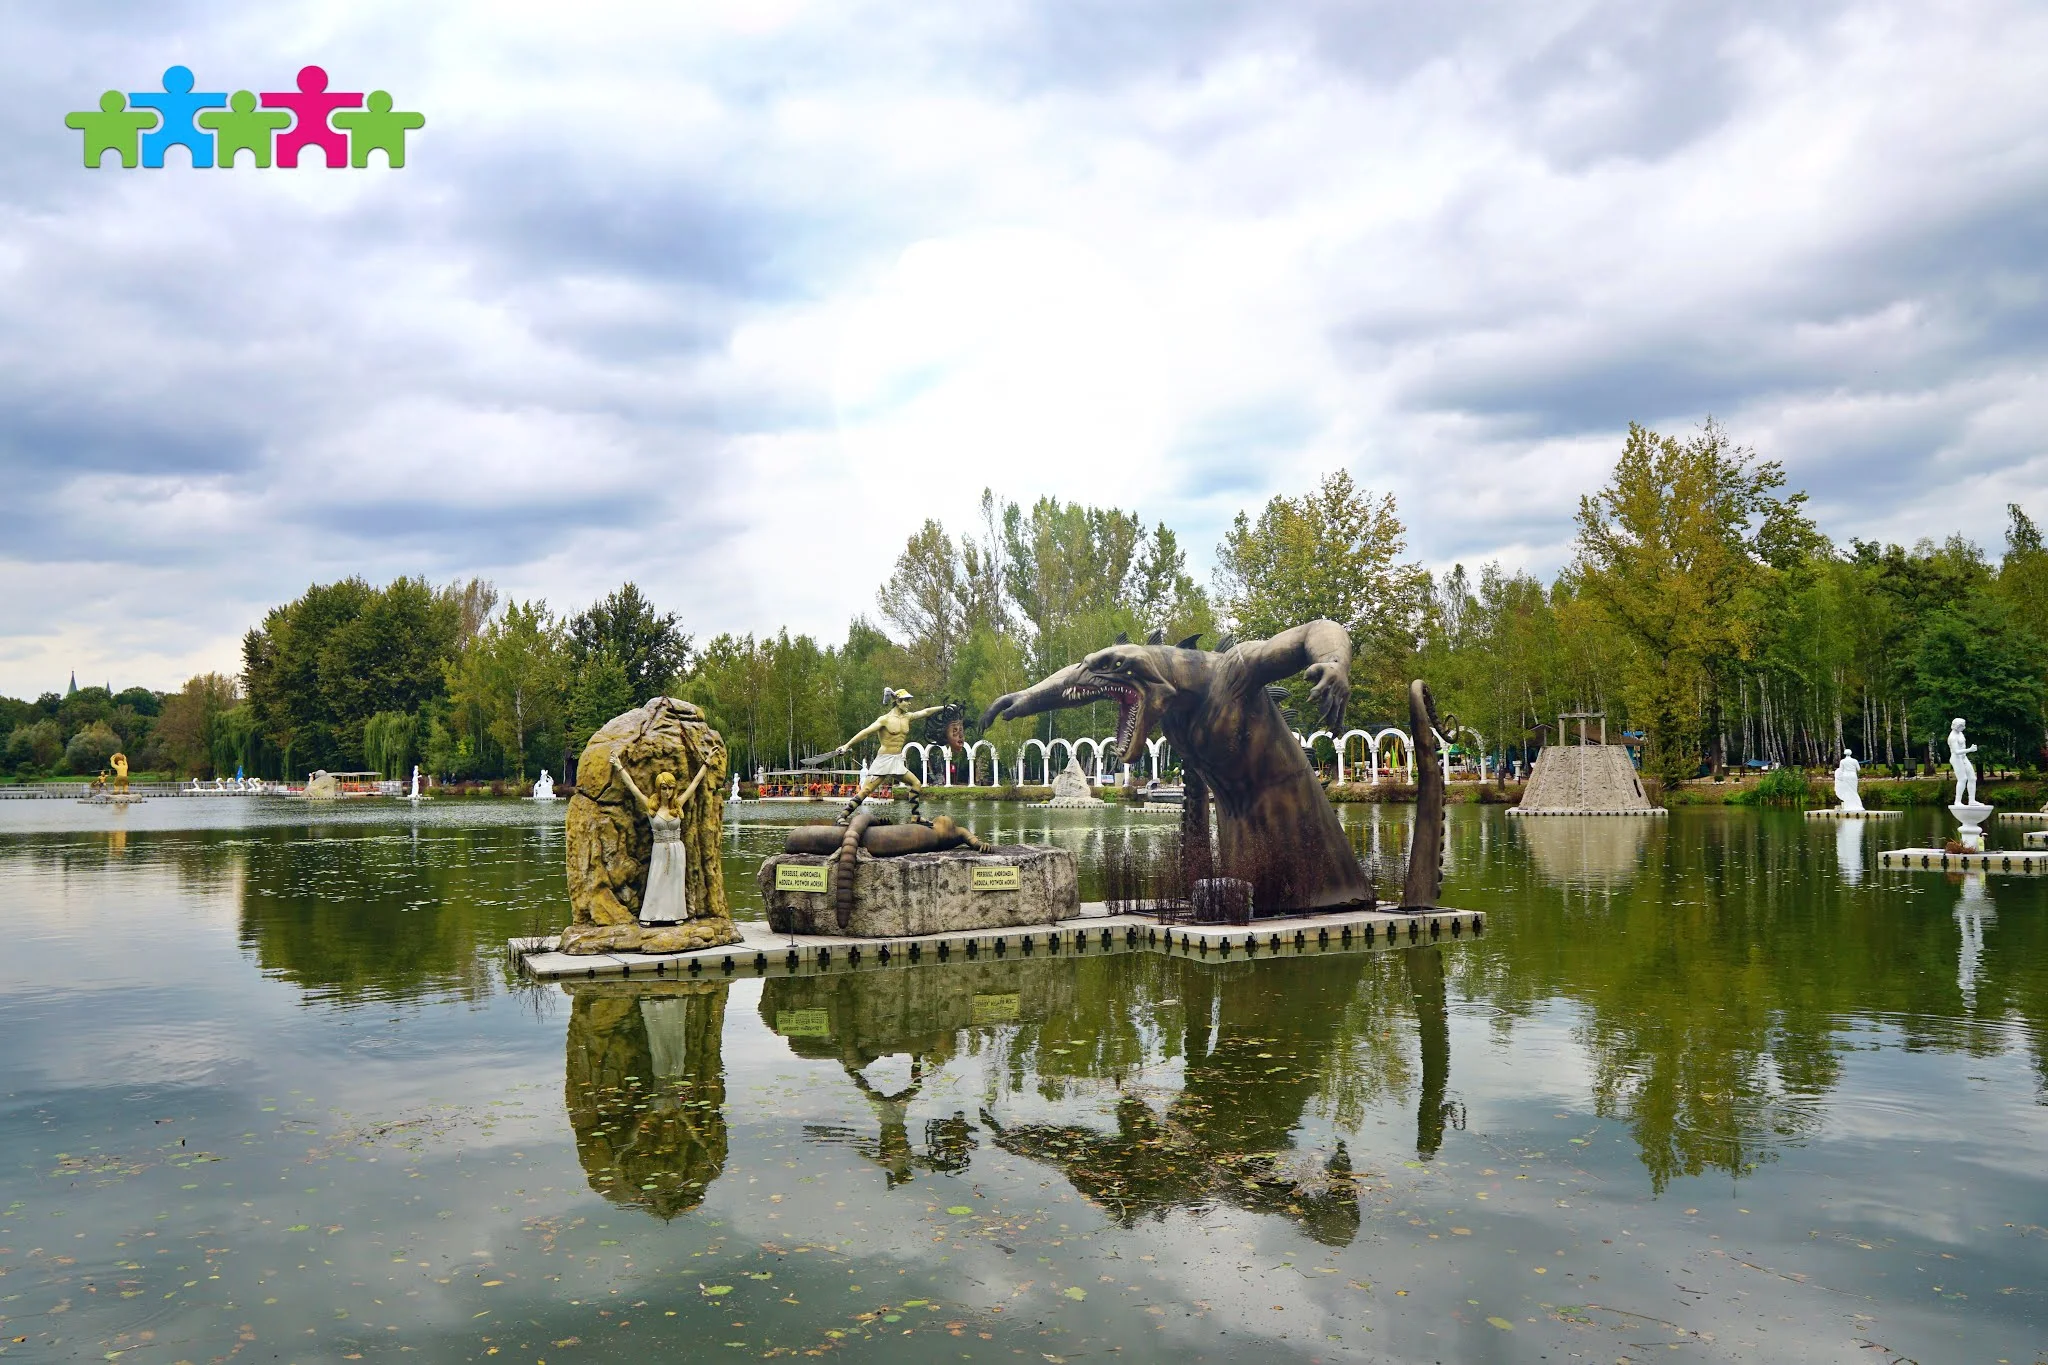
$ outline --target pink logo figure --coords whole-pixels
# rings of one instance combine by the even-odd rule
[[[330,125],[329,114],[336,109],[363,107],[363,93],[327,92],[328,75],[319,65],[306,65],[297,75],[298,92],[265,92],[260,96],[263,107],[288,109],[297,117],[293,128],[277,134],[275,161],[279,167],[296,168],[302,147],[319,147],[324,153],[327,168],[346,168],[350,160],[347,136]]]

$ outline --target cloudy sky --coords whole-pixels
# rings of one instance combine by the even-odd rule
[[[0,692],[24,696],[80,679],[173,687],[192,670],[235,667],[242,630],[315,579],[477,576],[572,609],[631,576],[699,633],[791,627],[839,637],[927,515],[965,531],[979,490],[1117,504],[1180,529],[1203,573],[1231,515],[1338,467],[1398,496],[1418,556],[1553,570],[1568,557],[1575,497],[1600,480],[1630,419],[1681,431],[1711,412],[1809,491],[1829,533],[1906,540],[1960,530],[1996,550],[2006,501],[2048,503],[2048,9],[2024,0],[1903,4],[1283,0],[877,6],[854,0],[702,0],[688,5],[0,3]],[[188,64],[204,89],[283,89],[306,62],[427,116],[402,171],[87,171],[64,114]]]

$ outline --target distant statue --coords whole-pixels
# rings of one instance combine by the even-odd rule
[[[1834,774],[1834,788],[1842,811],[1860,813],[1864,811],[1858,787],[1860,772],[1860,764],[1853,755],[1853,751],[1845,748],[1843,756]]]
[[[642,926],[674,925],[687,918],[686,857],[682,836],[685,809],[708,769],[702,767],[678,795],[676,773],[663,769],[655,779],[656,795],[652,801],[640,790],[615,753],[611,757],[612,772],[618,776],[650,825],[652,844],[646,884],[637,917]]]
[[[414,802],[422,800],[421,785],[421,771],[419,765],[415,764],[412,769],[409,799]]]
[[[893,778],[904,783],[916,794],[922,786],[909,772],[903,754],[911,735],[911,723],[938,713],[947,708],[937,706],[913,711],[909,704],[914,700],[913,693],[885,687],[883,697],[886,710],[872,723],[836,748],[804,760],[807,766],[818,766],[827,760],[844,754],[856,744],[872,736],[879,736],[879,750],[871,765],[867,765],[851,808],[855,808],[885,779]]]
[[[114,774],[112,786],[113,791],[118,794],[127,794],[129,782],[129,763],[124,753],[116,752],[108,759]]]
[[[532,793],[533,799],[541,801],[555,801],[554,785],[549,771],[543,768],[538,779],[533,786]]]
[[[1948,738],[1950,763],[1956,778],[1955,805],[1976,805],[1977,772],[1968,755],[1976,752],[1976,746],[1965,744],[1965,720],[1959,717],[1953,720]]]
[[[728,800],[731,802],[737,802],[741,799],[739,790],[740,786],[739,776],[735,773],[732,778],[730,794]]]

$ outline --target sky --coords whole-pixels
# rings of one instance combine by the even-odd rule
[[[1603,480],[1631,420],[1683,434],[1709,415],[1788,474],[1834,539],[1968,536],[1997,553],[2009,501],[2048,510],[2048,8],[2018,0],[1839,4],[1310,0],[875,5],[863,0],[707,0],[690,4],[0,3],[0,693],[25,697],[80,681],[173,688],[194,671],[237,669],[241,633],[316,580],[478,577],[571,611],[630,578],[694,632],[800,630],[840,640],[926,517],[969,532],[980,492],[1118,505],[1178,530],[1200,579],[1232,517],[1339,469],[1397,498],[1415,558],[1554,572],[1570,558],[1576,500]],[[305,63],[425,116],[402,168],[261,170],[87,169],[64,115],[188,65],[202,90],[285,90]]]

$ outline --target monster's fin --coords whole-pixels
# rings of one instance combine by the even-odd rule
[[[1198,649],[1203,635],[1199,632],[1178,642],[1177,648],[1192,650]]]
[[[1165,631],[1163,627],[1153,629],[1147,636],[1146,645],[1162,645],[1165,641]]]

